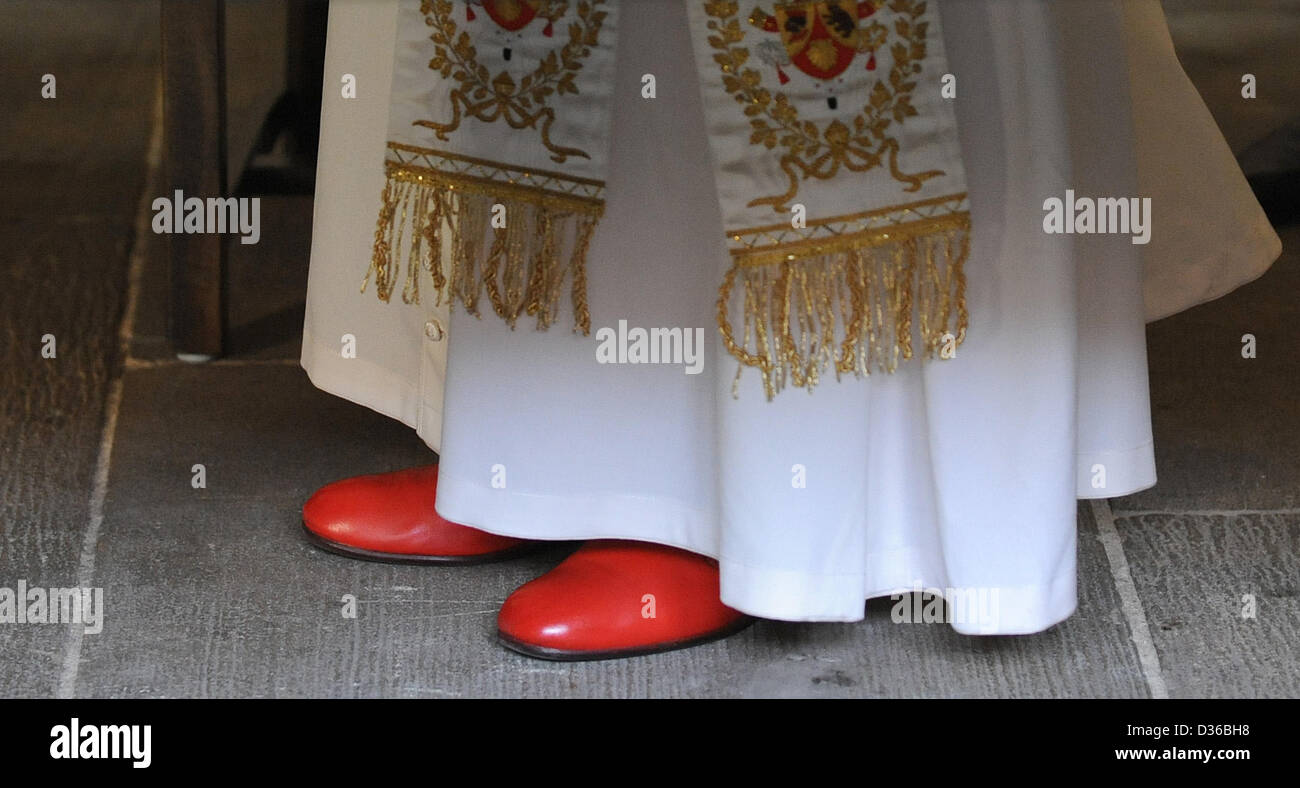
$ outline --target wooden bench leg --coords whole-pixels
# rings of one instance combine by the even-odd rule
[[[168,179],[166,196],[173,199],[175,190],[182,190],[186,198],[226,197],[226,115],[224,38],[224,0],[163,0],[161,5],[162,59],[164,86],[164,149]],[[170,328],[174,352],[185,361],[204,361],[222,355],[225,330],[225,236],[214,233],[189,234],[175,232],[169,236],[171,288]]]

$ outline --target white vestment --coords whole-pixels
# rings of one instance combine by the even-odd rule
[[[425,30],[396,28],[397,0],[331,4],[311,264],[302,363],[316,386],[408,423],[440,456],[437,509],[447,519],[497,533],[536,539],[633,539],[672,545],[719,559],[723,602],[752,615],[789,620],[860,620],[865,599],[918,588],[981,596],[974,614],[953,610],[953,626],[964,633],[1038,632],[1068,617],[1076,606],[1076,499],[1125,495],[1156,483],[1143,324],[1224,294],[1264,273],[1281,249],[1214,122],[1176,60],[1158,0],[1075,3],[951,1],[940,4],[971,206],[973,237],[967,266],[970,331],[952,360],[906,362],[893,374],[823,381],[811,394],[795,389],[768,402],[755,375],[745,375],[733,398],[734,359],[722,347],[716,327],[717,285],[727,264],[683,0],[643,0],[622,5],[606,210],[590,249],[587,273],[593,336],[570,333],[565,318],[545,333],[432,305],[386,304],[359,291],[375,234],[396,46],[420,46]],[[1130,235],[1047,234],[1043,201],[1067,192],[1094,197],[1152,197],[1151,243],[1133,244]],[[597,331],[624,326],[703,328],[703,363],[698,375],[683,364],[597,364]],[[342,74],[356,75],[357,96],[341,99],[337,87]],[[642,75],[656,74],[657,98],[641,98]],[[342,354],[344,334],[355,338],[355,358]]]

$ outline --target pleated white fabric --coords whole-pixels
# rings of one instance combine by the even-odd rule
[[[540,539],[621,538],[678,546],[720,559],[723,602],[753,615],[790,620],[857,621],[866,598],[917,589],[941,589],[954,601],[952,626],[964,633],[1038,632],[1069,616],[1076,604],[1076,498],[1123,495],[1155,484],[1145,357],[1143,263],[1165,283],[1154,310],[1159,316],[1217,296],[1261,274],[1281,249],[1193,88],[1174,82],[1159,105],[1164,125],[1190,124],[1213,155],[1197,160],[1215,191],[1165,183],[1138,159],[1150,151],[1133,136],[1152,127],[1140,102],[1155,59],[1160,74],[1181,73],[1171,49],[1147,46],[1169,38],[1156,0],[1131,3],[945,2],[941,6],[972,212],[973,238],[967,269],[971,331],[954,360],[907,363],[892,375],[824,382],[811,394],[793,389],[768,402],[755,375],[746,375],[732,398],[733,361],[716,338],[716,289],[727,262],[682,0],[647,0],[622,6],[611,155],[606,213],[590,248],[589,280],[593,337],[520,329],[429,306],[386,305],[357,293],[369,254],[381,180],[397,3],[372,4],[331,4],[326,86],[344,72],[358,76],[358,98],[344,101],[326,91],[303,362],[315,385],[403,420],[440,453],[438,511],[446,518],[497,533]],[[1158,218],[1149,247],[1124,237],[1044,234],[1042,202],[1068,189],[1096,197],[1146,194],[1217,218],[1203,225],[1184,216],[1175,245]],[[629,326],[702,328],[706,341],[702,374],[688,374],[684,365],[597,364],[594,330]],[[641,76],[656,74],[657,99],[641,99]],[[356,338],[357,358],[340,353],[345,333]],[[1184,285],[1180,265],[1197,270]]]

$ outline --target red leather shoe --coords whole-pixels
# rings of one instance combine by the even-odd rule
[[[492,534],[442,519],[435,511],[437,464],[388,473],[358,476],[331,483],[317,491],[305,504],[302,511],[303,523],[310,542],[326,550],[359,559],[401,563],[472,564],[506,559],[535,548],[536,542]]]
[[[676,548],[631,541],[590,541],[550,572],[522,586],[507,598],[498,615],[498,633],[501,644],[525,655],[552,660],[590,660],[627,657],[672,650],[726,637],[748,626],[753,619],[720,603],[719,571],[715,560]]]

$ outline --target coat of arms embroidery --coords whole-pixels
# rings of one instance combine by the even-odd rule
[[[785,2],[776,5],[772,14],[755,5],[747,19],[750,30],[779,34],[779,40],[760,41],[755,47],[759,58],[776,67],[778,86],[770,86],[764,72],[749,66],[753,54],[746,29],[739,19],[740,3],[733,0],[717,0],[705,3],[715,61],[723,72],[723,85],[751,120],[750,142],[781,152],[780,166],[789,181],[786,192],[752,199],[749,206],[770,205],[775,212],[786,212],[804,179],[830,179],[844,171],[862,173],[886,164],[891,175],[908,192],[919,192],[925,180],[944,174],[939,169],[907,174],[898,163],[900,146],[891,127],[918,113],[910,100],[926,55],[929,25],[925,18],[927,4],[922,0]],[[867,55],[866,70],[877,72],[878,56],[890,60],[867,92],[863,107],[839,107],[834,86],[861,53]],[[807,105],[781,89],[791,81],[783,65],[792,65],[814,84],[802,87],[827,92],[827,116],[816,119],[806,118]],[[882,6],[892,13],[891,25],[873,18]]]
[[[556,116],[550,98],[579,92],[575,78],[596,44],[606,13],[600,8],[606,0],[583,0],[572,5],[566,0],[479,0],[465,5],[467,24],[476,21],[475,4],[483,8],[492,23],[509,32],[520,31],[539,21],[546,22],[541,35],[552,38],[556,26],[569,19],[566,42],[547,51],[532,71],[517,79],[505,65],[513,58],[510,47],[501,48],[501,63],[489,69],[469,32],[463,30],[454,17],[452,0],[422,0],[421,11],[431,29],[436,52],[428,67],[456,84],[449,97],[453,116],[448,121],[421,120],[415,124],[432,129],[439,140],[446,141],[467,116],[489,123],[502,120],[515,129],[537,129],[553,161],[563,163],[570,157],[591,158],[582,148],[555,144],[549,135]]]

